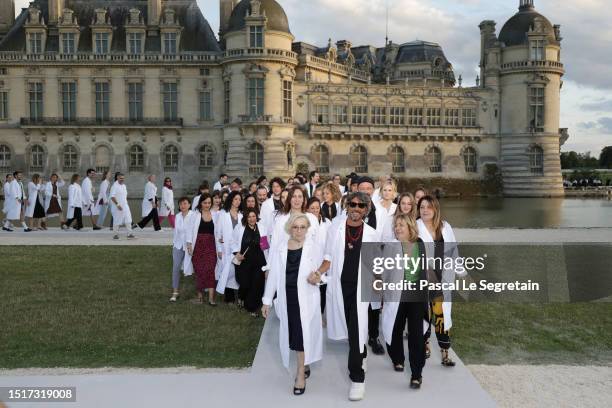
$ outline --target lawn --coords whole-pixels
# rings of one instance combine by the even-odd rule
[[[263,319],[255,319],[231,306],[221,305],[215,308],[188,303],[194,295],[193,278],[183,278],[181,297],[176,305],[168,302],[170,291],[171,249],[163,247],[4,247],[0,251],[3,266],[0,273],[0,368],[49,367],[169,367],[184,366],[207,367],[246,367],[251,366],[263,325]],[[612,363],[612,304],[603,302],[589,303],[456,303],[453,307],[453,347],[467,364],[539,364],[544,363],[608,365]]]

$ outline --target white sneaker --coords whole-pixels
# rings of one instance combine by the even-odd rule
[[[362,368],[364,372],[367,372],[367,357],[365,358],[363,358],[362,363]]]
[[[351,382],[351,387],[349,393],[349,400],[352,401],[358,401],[363,399],[365,394],[365,383],[359,383]]]

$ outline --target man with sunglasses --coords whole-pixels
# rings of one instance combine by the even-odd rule
[[[349,344],[348,367],[351,386],[349,393],[349,400],[356,401],[363,399],[365,392],[365,377],[367,350],[366,344],[368,337],[368,310],[369,302],[362,301],[361,290],[363,283],[361,277],[361,253],[362,243],[379,242],[380,237],[376,230],[365,223],[364,219],[370,210],[371,200],[366,194],[357,192],[348,194],[346,202],[347,218],[334,223],[329,229],[323,263],[316,273],[324,273],[328,271],[328,280],[330,298],[328,303],[327,320],[327,330],[329,338],[333,340],[341,340],[348,339]]]

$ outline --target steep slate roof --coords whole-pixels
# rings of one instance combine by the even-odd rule
[[[267,18],[267,29],[290,33],[288,19],[284,10],[275,0],[261,0],[261,11],[264,11]],[[227,30],[227,32],[243,30],[245,26],[245,21],[244,19],[247,13],[251,11],[250,0],[243,0],[234,7],[231,15]]]
[[[519,9],[519,12],[509,19],[505,24],[499,34],[499,41],[505,43],[506,46],[522,45],[527,43],[527,34],[533,27],[536,18],[541,18],[550,44],[558,45],[559,41],[557,40],[553,26],[548,19],[536,11],[533,6],[524,6]]]

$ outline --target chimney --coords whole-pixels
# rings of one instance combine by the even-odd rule
[[[147,25],[152,26],[158,26],[161,18],[162,12],[162,0],[147,0]]]
[[[61,19],[62,14],[64,7],[64,0],[49,0],[48,5],[49,25],[57,25]]]
[[[0,41],[7,32],[8,32],[12,25],[14,24],[15,10],[14,0],[0,0]]]
[[[231,16],[232,11],[237,3],[237,0],[220,0],[220,16],[219,35],[221,40],[227,29],[229,25],[229,21]]]
[[[346,40],[341,40],[336,42],[337,51],[340,53],[343,52],[350,50],[352,45],[350,41]]]

